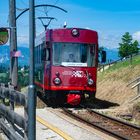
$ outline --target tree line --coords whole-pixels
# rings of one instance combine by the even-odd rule
[[[19,66],[18,69],[18,86],[22,88],[23,87],[28,86],[29,82],[29,66],[25,66],[23,67]],[[10,70],[11,69],[7,68],[0,66],[0,83],[5,83],[6,85],[9,81],[10,83]]]
[[[134,40],[133,42],[132,35],[129,34],[129,32],[127,32],[122,36],[121,40],[122,38],[122,42],[120,43],[119,44],[120,47],[117,49],[119,49],[119,53],[118,51],[120,57],[122,58],[132,56],[133,54],[137,54],[139,51],[139,46],[138,48],[139,44],[137,40]]]
[[[129,32],[127,32],[122,36],[121,41],[121,43],[119,43],[118,54],[118,55],[121,59],[124,58],[128,57],[132,57],[133,54],[138,54],[140,49],[139,46],[139,42],[137,40],[133,40],[132,35],[131,36]],[[103,45],[101,48],[100,46],[98,52],[100,57],[102,50],[104,50],[104,49]]]

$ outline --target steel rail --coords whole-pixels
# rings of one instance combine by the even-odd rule
[[[90,109],[89,107],[85,107],[85,106],[80,104],[80,105],[82,108],[86,108],[88,111],[92,113],[92,112],[104,117],[111,120],[116,121],[122,124],[132,127],[136,129],[139,129],[140,131],[140,126],[139,126],[132,124],[129,123],[119,119],[106,115],[98,112],[98,111]]]
[[[118,122],[125,125],[129,126],[133,128],[138,129],[140,130],[140,127],[136,125],[132,124],[129,123],[116,118],[114,118],[110,116],[108,116],[104,114],[98,112],[94,110],[92,110],[88,108],[87,109],[88,111],[92,113],[95,113],[106,118],[111,120],[114,121]]]
[[[119,133],[118,131],[114,132],[113,132],[109,130],[105,127],[105,128],[99,124],[102,122],[96,122],[96,119],[94,123],[93,122],[89,122],[89,121],[76,114],[73,113],[69,110],[65,108],[62,109],[65,111],[65,112],[73,117],[74,117],[79,120],[91,126],[91,127],[95,127],[103,131],[104,132],[105,132],[112,135],[113,136],[120,139],[130,140],[131,139],[127,136],[125,136]],[[87,109],[87,111],[91,112],[89,113],[94,113],[96,116],[96,114],[100,116],[101,117],[106,117],[107,119],[115,121],[124,125],[128,125],[126,126],[129,127],[136,129],[140,131],[140,127],[135,126],[119,120],[117,119],[115,119],[111,117],[107,116],[97,112],[98,111],[94,111],[90,109]]]

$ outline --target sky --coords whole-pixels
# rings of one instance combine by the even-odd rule
[[[97,31],[99,36],[99,45],[105,47],[113,49],[114,48],[118,48],[121,41],[121,37],[126,33],[124,32],[129,32],[133,37],[134,40],[138,40],[140,43],[140,0],[115,0],[117,1],[111,0],[69,0],[35,0],[35,4],[46,4],[55,5],[60,7],[68,11],[67,13],[64,12],[58,9],[53,8],[49,7],[45,8],[36,8],[36,33],[37,35],[44,31],[44,28],[41,23],[37,18],[38,17],[47,15],[56,18],[56,20],[53,20],[50,25],[49,28],[56,28],[63,27],[64,22],[66,21],[67,23],[67,27],[71,27],[88,28]],[[29,38],[28,40],[29,32],[29,16],[27,11],[26,13],[17,20],[18,47],[19,46],[28,46]],[[1,0],[0,3],[0,27],[5,27],[9,26],[8,16],[9,12],[9,0]],[[18,15],[21,11],[29,6],[28,0],[16,0],[16,9],[17,7],[16,14]]]

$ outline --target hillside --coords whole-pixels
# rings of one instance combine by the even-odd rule
[[[130,64],[130,60],[126,60],[122,62],[118,62],[117,64],[113,64],[110,68],[107,69],[103,72],[98,72],[97,85],[97,92],[96,97],[99,99],[108,101],[112,103],[118,104],[118,106],[116,107],[111,107],[116,109],[110,109],[107,111],[116,115],[122,115],[127,114],[127,116],[130,112],[131,116],[134,108],[133,107],[140,104],[140,98],[134,101],[130,102],[137,94],[136,89],[131,89],[131,86],[127,86],[129,82],[140,76],[140,56],[138,56],[133,58],[132,65]]]

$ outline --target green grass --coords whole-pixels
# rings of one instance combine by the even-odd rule
[[[132,64],[130,60],[131,59],[124,60],[126,61],[119,62],[115,64],[114,64],[108,69],[106,70],[108,71],[112,71],[117,70],[121,68],[131,67],[135,67],[135,66],[140,64],[140,56],[136,56],[132,58]]]
[[[27,71],[21,72],[23,71],[18,71],[18,84],[20,87],[24,87],[28,85],[29,81],[29,72]],[[7,73],[0,73],[0,83],[5,83],[6,84],[10,81],[9,76],[10,78],[9,73],[5,72]]]
[[[4,104],[7,106],[9,106],[9,99],[5,98],[4,101]],[[0,98],[0,103],[3,103],[3,100],[1,99]]]
[[[6,73],[0,73],[0,77],[6,77]]]
[[[102,72],[99,72],[98,75],[98,80],[100,81],[104,80],[108,80],[108,79],[113,81],[116,80],[121,80],[127,83],[128,82],[136,77],[140,75],[140,56],[135,56],[134,58],[133,56],[132,63],[131,65],[130,60],[131,59],[128,59],[124,61],[116,62],[118,63],[114,64],[107,69]]]

